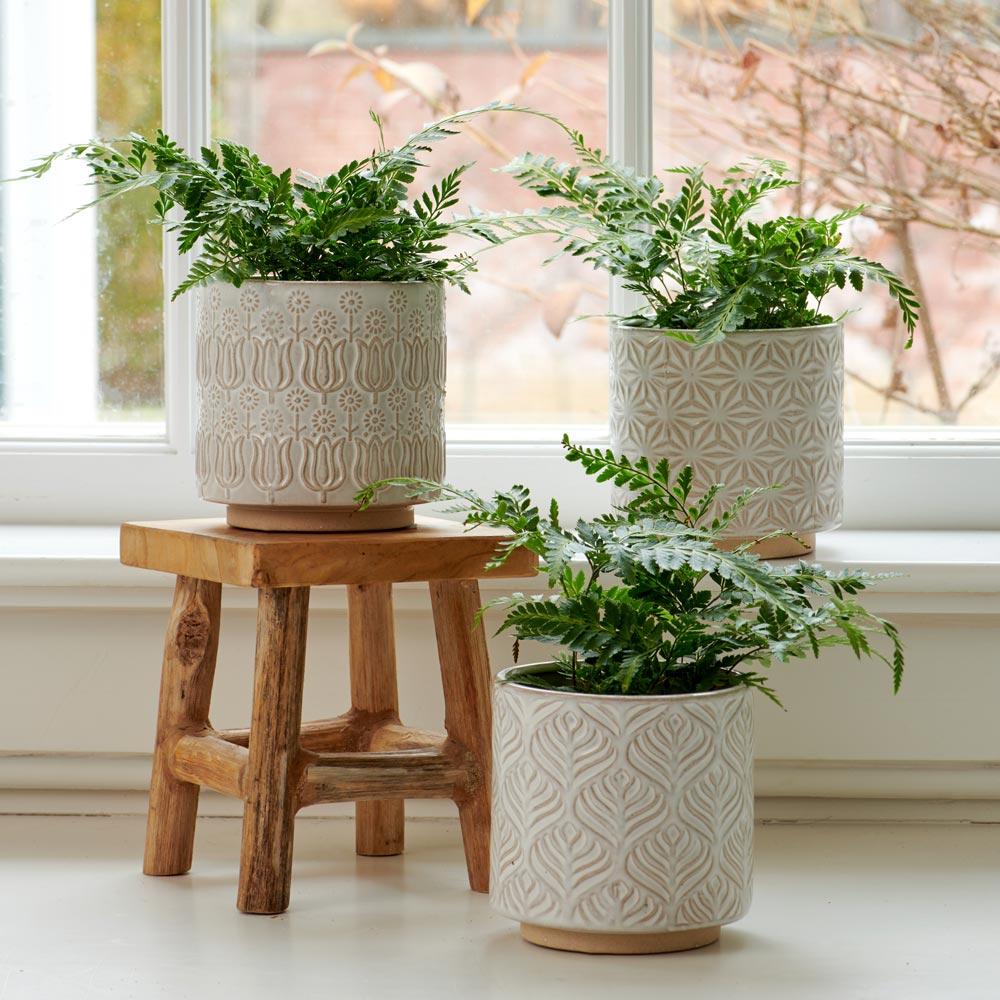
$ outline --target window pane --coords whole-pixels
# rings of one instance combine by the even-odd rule
[[[71,215],[94,194],[80,165],[61,165],[44,179],[0,186],[0,432],[6,435],[113,434],[122,421],[141,422],[144,434],[162,430],[162,291],[159,231],[147,226],[148,202],[141,195],[129,203]],[[159,0],[105,0],[68,4],[55,0],[11,0],[0,5],[0,175],[9,177],[51,150],[98,135],[108,137],[155,128],[160,118]]]
[[[162,228],[146,223],[154,196],[149,192],[139,192],[101,207],[98,212],[98,245],[101,273],[98,307],[100,354],[101,419],[164,420]],[[101,0],[97,7],[97,97],[98,135],[121,136],[137,131],[150,136],[161,122],[159,0]]]
[[[278,0],[265,4],[241,0],[215,0],[216,132],[253,147],[267,163],[323,174],[371,150],[378,139],[367,112],[373,107],[384,119],[387,143],[396,143],[438,115],[500,98],[552,111],[602,145],[606,131],[606,40],[602,4],[571,0],[469,3],[482,11],[472,25],[466,24],[466,5],[435,0],[337,0]],[[451,290],[448,302],[448,417],[459,423],[598,423],[607,420],[606,320],[569,321],[576,315],[607,311],[606,280],[577,262],[563,259],[543,269],[542,262],[554,249],[548,239],[528,238],[483,254],[469,296]],[[430,167],[416,182],[418,192],[459,161],[477,160],[479,166],[464,179],[460,210],[524,208],[534,203],[505,175],[491,172],[525,149],[570,155],[562,133],[543,120],[512,114],[494,114],[439,146],[428,160]],[[347,36],[356,23],[361,25],[345,50],[309,56],[314,43]]]
[[[673,0],[659,3],[655,165],[708,162],[716,172],[750,155],[784,159],[805,182],[777,206],[784,212],[828,214],[862,202],[870,206],[865,218],[847,224],[847,238],[860,254],[884,262],[921,293],[923,312],[914,347],[904,352],[905,332],[883,288],[866,289],[860,303],[854,294],[826,303],[834,314],[844,308],[857,309],[846,317],[847,423],[855,425],[1000,426],[1000,280],[1000,26],[995,0],[852,0],[806,5],[794,0]]]

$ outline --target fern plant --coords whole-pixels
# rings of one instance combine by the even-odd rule
[[[380,118],[372,111],[380,146],[367,157],[349,162],[324,177],[275,170],[247,148],[222,138],[193,157],[160,130],[151,140],[135,133],[122,140],[74,144],[53,152],[23,171],[23,177],[41,177],[62,159],[83,160],[101,194],[86,207],[143,187],[157,191],[152,220],[178,235],[178,252],[196,251],[196,259],[173,297],[215,278],[238,286],[247,279],[449,282],[467,290],[464,277],[477,266],[469,253],[446,251],[445,241],[456,232],[476,235],[488,226],[478,220],[446,217],[446,211],[457,204],[462,176],[472,164],[459,164],[425,192],[410,195],[424,153],[470,119],[494,111],[538,112],[497,102],[448,116],[423,128],[397,147],[385,148]]]
[[[911,343],[920,308],[914,294],[897,275],[881,264],[855,255],[842,244],[841,224],[863,211],[863,205],[824,219],[785,216],[765,221],[756,217],[766,196],[797,183],[786,177],[784,163],[764,159],[731,168],[720,186],[707,183],[701,167],[683,167],[666,171],[679,179],[679,189],[671,195],[657,177],[642,176],[587,145],[581,133],[566,128],[579,162],[561,163],[551,156],[525,153],[502,168],[543,199],[558,199],[560,211],[536,217],[531,231],[542,229],[556,236],[562,251],[622,280],[622,286],[643,296],[643,311],[617,318],[626,325],[660,328],[698,344],[713,342],[736,330],[790,328],[834,322],[823,309],[823,300],[833,288],[862,290],[865,280],[883,283],[898,306]],[[483,232],[484,238],[500,238],[496,226]]]
[[[520,640],[531,639],[555,646],[556,673],[519,674],[517,683],[588,693],[626,695],[680,694],[749,684],[778,701],[761,670],[772,662],[819,655],[825,646],[846,645],[859,657],[874,657],[888,664],[897,691],[903,672],[903,651],[895,625],[866,611],[855,598],[880,578],[858,570],[831,571],[804,561],[788,568],[765,562],[746,551],[750,543],[733,551],[720,550],[715,543],[729,523],[761,490],[747,490],[723,513],[712,513],[718,486],[695,498],[690,466],[673,475],[667,462],[631,461],[610,452],[576,447],[564,438],[567,460],[580,464],[586,473],[632,491],[632,501],[599,518],[563,525],[555,499],[544,514],[522,485],[484,499],[474,492],[418,479],[389,479],[371,485],[356,498],[365,507],[384,486],[405,486],[411,495],[452,500],[451,511],[463,513],[466,524],[508,528],[511,533],[495,560],[500,564],[520,545],[537,554],[552,596],[516,594],[493,603],[507,612],[500,631],[513,632],[516,662]]]

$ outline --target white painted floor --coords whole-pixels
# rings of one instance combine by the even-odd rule
[[[467,891],[456,823],[429,820],[409,822],[407,854],[393,859],[357,859],[349,821],[303,817],[298,821],[291,909],[280,917],[249,917],[235,911],[239,820],[200,819],[194,871],[187,877],[155,879],[138,874],[144,823],[141,818],[0,816],[0,1000],[90,1000],[94,998],[321,998],[325,1000],[492,998],[527,1000],[658,998],[768,1000],[1000,1000],[1000,825],[928,826],[765,826],[758,828],[756,894],[750,916],[724,931],[719,944],[687,954],[630,958],[590,957],[547,951],[522,942],[513,923],[490,912],[486,898]]]

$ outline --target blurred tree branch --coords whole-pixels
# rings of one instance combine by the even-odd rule
[[[663,28],[676,50],[668,62],[675,88],[665,103],[675,124],[682,121],[693,135],[718,138],[721,125],[742,149],[791,160],[804,180],[796,213],[867,202],[869,214],[898,244],[904,275],[923,300],[922,346],[935,402],[912,401],[894,369],[883,386],[858,378],[885,398],[948,423],[956,423],[963,409],[992,382],[998,365],[987,349],[979,372],[953,371],[944,323],[916,243],[927,227],[950,235],[954,246],[973,247],[981,254],[997,253],[1000,225],[1000,17],[989,0],[777,0],[767,6],[755,0],[686,0],[688,21]]]

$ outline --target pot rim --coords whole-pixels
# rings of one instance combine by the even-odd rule
[[[246,278],[239,287],[228,281],[218,280],[210,282],[205,288],[221,285],[226,285],[238,289],[246,285],[270,285],[283,287],[296,285],[315,286],[351,287],[368,286],[426,286],[444,288],[444,282],[426,280],[422,281],[409,280],[405,281],[343,280],[345,281],[296,279],[292,280],[257,278]]]
[[[507,678],[524,673],[552,672],[556,665],[555,661],[541,661],[534,663],[513,665],[502,670],[497,674],[494,683],[497,688],[510,687],[540,695],[556,696],[561,698],[598,700],[603,703],[616,702],[632,705],[647,702],[656,704],[667,702],[695,701],[750,693],[749,685],[735,685],[714,691],[651,695],[622,695],[600,694],[585,692],[555,691],[507,681]],[[538,668],[551,668],[547,672]]]
[[[820,333],[826,331],[834,331],[843,330],[843,321],[836,321],[831,323],[789,328],[760,328],[732,331],[725,334],[721,339],[714,342],[716,345],[731,337],[737,337],[756,334],[766,334],[770,336],[778,336],[796,333],[811,332]],[[672,334],[689,334],[693,331],[683,329],[654,327],[644,327],[625,325],[619,322],[613,322],[612,327],[614,331],[661,334],[679,342],[692,343],[680,337],[673,337]]]

